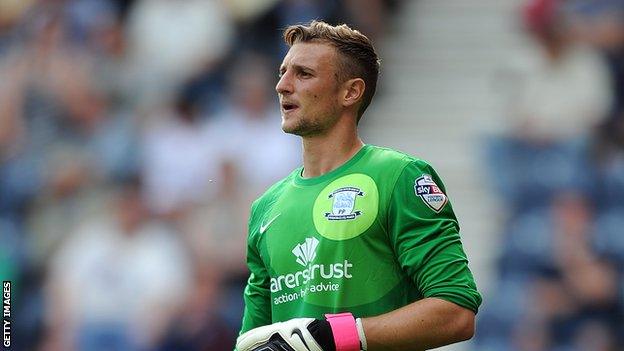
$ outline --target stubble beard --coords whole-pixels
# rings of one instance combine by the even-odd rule
[[[326,117],[316,118],[311,118],[304,116],[299,116],[292,127],[288,127],[283,124],[281,129],[286,133],[296,135],[302,137],[310,137],[324,134],[334,126],[337,122],[337,116],[337,111],[334,107],[327,115]]]
[[[302,137],[307,137],[322,134],[325,128],[317,121],[312,121],[304,119],[299,119],[294,126],[290,127],[283,126],[282,130],[286,133],[291,134]]]

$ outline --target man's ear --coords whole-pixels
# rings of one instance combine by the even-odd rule
[[[342,100],[343,106],[347,107],[355,105],[359,103],[362,99],[365,89],[365,83],[363,79],[359,78],[350,79],[343,83],[343,87],[344,95]]]

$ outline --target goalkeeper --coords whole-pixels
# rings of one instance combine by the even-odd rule
[[[473,336],[475,315],[481,302],[460,240],[458,223],[439,177],[427,163],[397,151],[364,144],[358,136],[357,125],[375,92],[379,69],[378,57],[368,38],[345,25],[335,26],[315,21],[307,25],[289,26],[283,34],[290,48],[279,70],[280,79],[276,87],[281,106],[283,132],[301,136],[303,148],[303,166],[273,186],[253,203],[249,224],[247,263],[251,272],[244,295],[245,307],[241,333],[236,346],[239,351],[260,350],[330,351],[385,350],[424,350],[469,339]]]

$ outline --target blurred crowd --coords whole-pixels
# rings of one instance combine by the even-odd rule
[[[248,273],[245,265],[246,227],[250,202],[301,163],[299,139],[281,132],[279,110],[274,89],[279,64],[287,49],[281,38],[281,28],[321,17],[331,23],[350,23],[379,42],[399,0],[261,0],[0,0],[0,277],[13,281],[13,348],[21,350],[231,350],[241,322],[243,287]]]
[[[480,312],[475,348],[481,351],[500,350],[523,351],[621,351],[624,344],[624,0],[529,0],[520,8],[519,21],[529,43],[525,52],[512,59],[496,76],[496,87],[505,104],[504,121],[507,129],[503,134],[490,139],[487,146],[488,181],[504,206],[506,216],[502,224],[501,245],[496,268],[497,279]]]
[[[317,18],[353,24],[379,45],[401,0],[0,0],[0,277],[14,281],[14,346],[16,350],[230,350],[240,325],[243,286],[248,273],[245,264],[245,236],[250,202],[301,163],[299,139],[282,133],[274,88],[279,63],[287,48],[281,41],[281,28]],[[495,90],[504,103],[505,132],[487,140],[488,183],[504,207],[496,281],[486,296],[479,315],[474,347],[480,351],[616,351],[624,345],[624,0],[524,0],[517,17],[530,45],[501,68],[495,78]]]

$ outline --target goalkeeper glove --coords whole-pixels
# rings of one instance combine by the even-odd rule
[[[253,329],[238,337],[236,347],[237,351],[355,351],[366,350],[366,342],[360,320],[355,320],[352,314],[347,313],[325,315],[326,320],[319,320],[311,318],[297,318]]]

